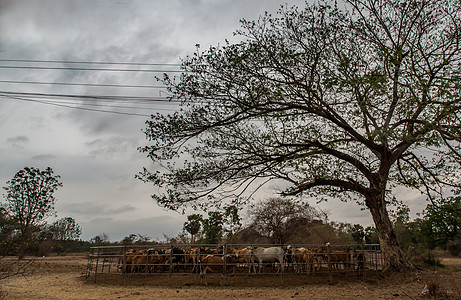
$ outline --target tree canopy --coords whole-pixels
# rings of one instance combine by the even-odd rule
[[[168,85],[171,98],[181,100],[181,110],[169,115],[155,114],[147,121],[145,133],[151,144],[139,149],[157,164],[155,169],[146,168],[138,176],[143,180],[161,186],[164,192],[152,196],[160,205],[175,209],[188,204],[224,202],[227,197],[240,196],[252,186],[259,187],[268,181],[281,179],[289,184],[284,195],[323,195],[343,198],[352,197],[363,204],[371,213],[384,255],[385,269],[399,269],[407,265],[399,248],[387,209],[393,187],[400,185],[420,189],[433,199],[446,188],[459,185],[459,174],[461,128],[460,109],[461,99],[460,90],[461,54],[460,50],[461,4],[455,0],[347,0],[341,6],[331,1],[321,1],[301,9],[294,7],[282,7],[276,16],[267,13],[255,21],[242,21],[242,28],[235,33],[243,38],[241,42],[213,47],[185,58],[182,65],[184,72],[179,79],[164,75],[163,82]]]
[[[55,221],[50,227],[49,230],[52,234],[54,240],[58,240],[62,241],[67,240],[77,240],[81,235],[81,226],[71,217],[66,217]]]
[[[326,219],[326,214],[319,211],[306,204],[298,203],[288,198],[270,198],[262,202],[255,204],[253,208],[250,211],[252,222],[252,226],[260,233],[270,239],[272,243],[283,245],[289,240],[291,236],[296,234],[296,229],[302,224],[307,224],[317,218],[322,219]]]
[[[17,172],[11,180],[6,183],[8,185],[3,189],[6,191],[5,200],[5,211],[11,218],[16,228],[20,233],[20,243],[21,251],[20,255],[22,256],[25,249],[32,236],[32,230],[43,224],[44,220],[55,213],[54,208],[55,200],[54,193],[58,188],[62,186],[59,175],[54,175],[53,170],[49,167],[44,170],[32,167],[27,167]]]

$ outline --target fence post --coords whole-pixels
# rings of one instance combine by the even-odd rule
[[[328,243],[326,244],[327,250],[328,266],[328,274],[329,280],[328,278],[329,284],[332,284],[331,273],[331,254],[330,243]]]
[[[92,268],[94,252],[94,248],[92,247],[91,246],[90,251],[87,264],[86,277],[87,279],[90,276]]]
[[[170,250],[170,255],[169,262],[170,266],[169,271],[169,285],[172,285],[172,274],[173,262],[172,264],[173,250],[174,249],[173,245],[171,245]]]
[[[122,278],[121,280],[123,285],[125,282],[126,266],[127,261],[126,258],[126,245],[122,248],[121,246],[120,251],[123,251],[123,255],[121,252],[120,254],[122,258],[122,263],[121,270],[122,274]]]
[[[284,277],[285,261],[285,252],[283,246],[283,244],[282,243],[280,247],[281,249],[283,254],[282,257],[282,261],[280,262],[281,274],[281,284],[283,288],[284,286]]]
[[[96,262],[95,270],[94,279],[94,283],[96,283],[96,275],[98,270],[98,266],[100,251],[100,247],[98,247]]]
[[[360,262],[361,264],[363,276],[363,280],[366,280],[366,276],[365,271],[366,261],[364,245],[362,244],[361,243],[362,257],[362,261]]]
[[[224,245],[223,252],[223,271],[222,276],[221,285],[227,285],[227,274],[226,261],[227,249],[227,245]]]

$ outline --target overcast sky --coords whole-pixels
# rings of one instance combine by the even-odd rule
[[[106,85],[153,86],[158,85],[154,77],[162,74],[143,71],[136,72],[75,70],[75,68],[100,68],[167,70],[179,70],[176,66],[99,65],[92,64],[12,62],[6,59],[68,61],[179,64],[181,58],[194,53],[196,44],[203,48],[224,43],[225,39],[234,40],[233,32],[240,27],[239,19],[256,19],[266,11],[275,12],[283,1],[277,0],[138,0],[29,0],[0,1],[0,104],[0,185],[5,186],[15,173],[26,166],[44,169],[49,166],[62,178],[63,186],[57,193],[56,209],[59,218],[71,216],[83,227],[82,239],[87,240],[100,233],[106,233],[112,241],[120,240],[131,233],[141,233],[156,239],[163,239],[163,233],[173,236],[180,232],[186,217],[158,207],[149,196],[156,191],[155,187],[141,182],[133,177],[145,166],[149,166],[149,160],[137,151],[137,147],[145,145],[147,141],[141,131],[149,114],[159,112],[167,113],[175,108],[173,104],[157,103],[146,105],[137,100],[129,110],[125,101],[114,104],[126,108],[108,107],[106,102],[92,100],[101,106],[83,106],[75,99],[47,96],[37,99],[37,94],[109,95],[114,96],[161,97],[166,95],[156,88],[101,86]],[[330,220],[371,225],[370,213],[362,211],[354,204],[333,202],[320,206],[330,212]],[[413,214],[422,211],[424,204],[416,193],[405,191],[400,198],[408,200]],[[126,115],[64,107],[78,105],[79,108],[117,111]],[[304,1],[296,0],[288,3],[304,7]],[[71,83],[78,85],[40,84],[30,82],[53,83]],[[52,69],[15,68],[15,67],[56,67]]]

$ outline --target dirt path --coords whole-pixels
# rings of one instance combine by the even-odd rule
[[[216,275],[208,277],[209,286],[203,286],[198,276],[177,276],[173,278],[172,285],[168,285],[168,276],[140,277],[127,278],[122,286],[120,276],[98,277],[95,284],[92,278],[86,279],[84,274],[86,262],[85,257],[52,257],[36,259],[27,276],[20,276],[1,281],[2,289],[5,299],[135,299],[216,299],[368,299],[430,299],[422,297],[421,293],[425,285],[435,284],[438,288],[438,296],[448,296],[447,299],[461,299],[461,259],[453,259],[447,260],[451,266],[435,271],[420,271],[407,274],[399,274],[391,276],[369,275],[366,280],[354,278],[334,278],[334,284],[329,286],[327,278],[298,275],[285,277],[285,287],[281,287],[280,276],[270,276],[257,280],[243,276],[230,278],[229,286],[219,286],[220,276]]]

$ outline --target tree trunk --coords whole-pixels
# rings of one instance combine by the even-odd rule
[[[401,250],[395,233],[387,211],[384,195],[384,191],[377,196],[367,199],[367,205],[370,210],[376,229],[383,255],[383,271],[402,271],[406,269],[413,268],[412,264],[405,258]]]

